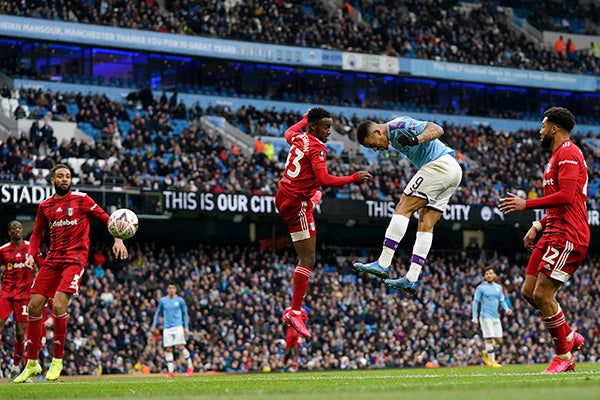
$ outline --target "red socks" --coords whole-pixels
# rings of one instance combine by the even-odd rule
[[[566,338],[570,334],[571,330],[569,326],[566,322],[563,311],[559,309],[558,313],[551,317],[543,318],[543,321],[552,338],[554,344],[556,355],[561,355],[565,354],[569,352],[569,345]]]
[[[301,265],[297,265],[294,272],[293,283],[293,291],[291,309],[294,310],[299,311],[303,303],[304,298],[306,294],[312,270],[311,268]]]
[[[53,352],[53,358],[58,359],[63,359],[65,343],[68,314],[66,313],[62,315],[54,317],[54,329]]]

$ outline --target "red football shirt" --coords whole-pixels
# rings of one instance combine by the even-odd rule
[[[301,121],[295,124],[285,132],[285,137],[290,146],[283,176],[279,183],[279,188],[286,197],[305,200],[310,199],[321,186],[340,186],[360,181],[358,172],[348,176],[333,176],[328,173],[326,162],[327,151],[324,143],[308,132],[300,131],[306,126],[307,120],[306,115]]]
[[[24,262],[30,246],[29,241],[23,241],[20,247],[16,247],[11,241],[0,247],[0,263],[4,268],[4,272],[2,278],[0,292],[0,296],[6,298],[14,300],[22,300],[29,299],[30,291],[33,281],[33,273],[32,269],[26,268]]]
[[[35,226],[30,241],[30,254],[38,251],[41,237],[47,226],[50,230],[50,247],[45,261],[67,264],[75,263],[82,265],[87,265],[90,244],[89,239],[90,217],[96,217],[106,226],[110,216],[87,194],[79,192],[69,192],[63,199],[56,199],[54,195],[40,203],[38,207]]]
[[[543,220],[544,234],[560,236],[569,241],[584,246],[589,246],[590,238],[590,232],[586,207],[588,176],[587,166],[582,152],[571,140],[567,140],[554,151],[545,169],[543,182],[544,196],[540,198],[527,200],[526,204],[527,208],[547,208],[546,216]]]

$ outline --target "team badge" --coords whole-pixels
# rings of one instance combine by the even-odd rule
[[[73,216],[74,214],[74,208],[68,208],[67,212],[68,216]]]

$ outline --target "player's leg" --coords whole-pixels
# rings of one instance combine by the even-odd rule
[[[25,342],[25,337],[27,326],[28,313],[27,312],[28,300],[15,300],[13,307],[13,315],[15,322],[15,332],[13,352],[13,365],[10,372],[11,378],[12,379],[19,375],[21,360],[23,357]]]
[[[41,343],[42,323],[42,310],[48,298],[44,295],[32,293],[28,305],[28,322],[26,330],[27,344],[27,362],[22,372],[12,381],[15,383],[20,383],[24,382],[31,377],[38,375],[42,372],[42,368],[39,362],[39,351]],[[35,290],[35,283],[33,290]]]
[[[63,368],[63,363],[68,317],[67,308],[72,295],[71,293],[57,291],[54,296],[52,309],[54,316],[54,327],[53,350],[53,358],[49,369],[46,374],[46,379],[49,381],[54,381],[59,378]]]
[[[299,262],[294,271],[293,282],[293,291],[292,296],[291,309],[287,316],[287,322],[303,336],[310,338],[311,334],[306,327],[301,315],[301,309],[308,287],[313,268],[316,261],[316,235],[311,237],[293,242],[296,251],[299,257]]]
[[[294,247],[299,258],[299,262],[294,271],[291,311],[284,315],[284,320],[301,334],[310,338],[311,334],[307,329],[303,320],[300,312],[303,301],[306,294],[312,271],[316,261],[316,225],[314,220],[313,211],[315,204],[311,201],[299,201],[280,197],[278,191],[278,196],[276,196],[276,205],[282,219],[287,225]]]
[[[194,371],[193,367],[193,363],[191,357],[191,355],[189,351],[185,345],[185,343],[178,345],[179,352],[183,359],[186,367],[186,376],[192,376]]]
[[[438,221],[442,214],[439,210],[427,207],[423,207],[420,211],[419,216],[418,228],[415,241],[413,248],[409,270],[405,277],[395,280],[387,279],[383,282],[389,287],[403,292],[410,296],[414,296],[417,291],[417,282],[431,247],[433,238],[433,230],[435,225]]]
[[[410,195],[402,194],[400,200],[390,221],[386,230],[381,253],[377,261],[369,263],[360,263],[358,262],[353,264],[353,269],[358,272],[368,273],[384,279],[389,276],[389,271],[396,249],[406,233],[411,215],[427,203],[426,199],[419,197]]]
[[[540,264],[540,270],[533,295],[542,316],[544,324],[551,335],[555,349],[556,357],[543,373],[558,373],[573,370],[575,366],[575,359],[571,352],[575,346],[575,334],[567,322],[564,314],[556,298],[557,291],[577,270],[583,261],[587,252],[587,247],[580,246],[560,238],[554,237],[545,248],[543,264]],[[583,344],[583,337],[578,335],[578,348]]]
[[[172,378],[174,375],[174,359],[173,346],[166,346],[165,344],[165,360],[167,363],[167,368],[168,372],[167,374],[167,378]],[[163,336],[163,340],[166,340],[167,335],[165,331],[165,333]]]

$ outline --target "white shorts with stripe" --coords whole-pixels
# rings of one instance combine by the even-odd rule
[[[423,165],[415,174],[408,183],[403,193],[408,196],[414,196],[423,198],[428,200],[427,206],[441,212],[444,211],[451,197],[456,190],[462,178],[462,170],[460,165],[452,155],[446,154],[438,159]]]

